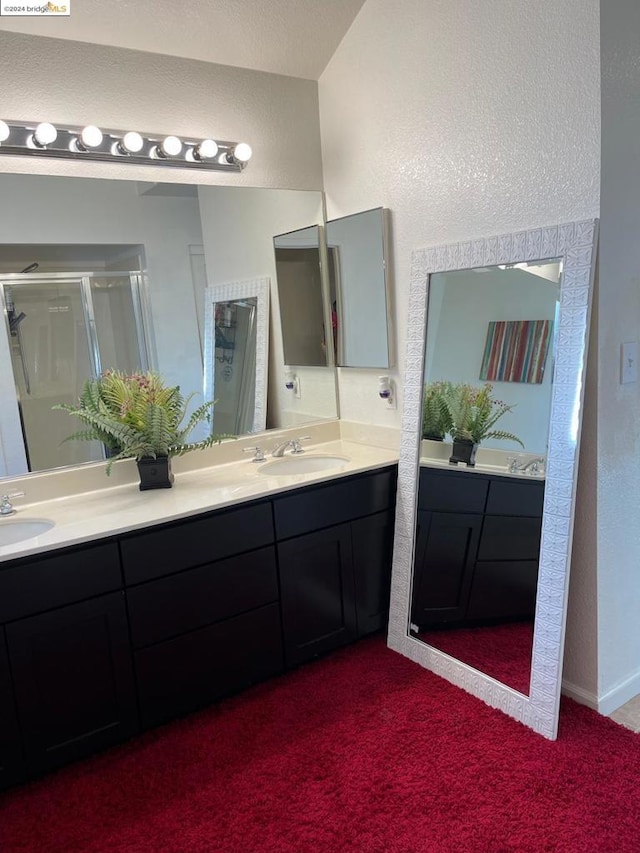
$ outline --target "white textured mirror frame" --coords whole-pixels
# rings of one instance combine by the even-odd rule
[[[215,350],[215,304],[220,303],[255,298],[257,302],[256,322],[255,381],[254,416],[251,432],[265,431],[267,412],[268,348],[269,332],[269,304],[270,278],[262,278],[228,283],[216,286],[207,287],[205,291],[205,325],[203,362],[204,360],[204,400],[211,400],[215,398],[214,378]]]
[[[587,220],[413,251],[412,259],[403,408],[388,642],[389,647],[434,672],[552,740],[557,734],[570,559],[571,553],[580,430],[597,229],[597,220]],[[528,697],[412,637],[408,634],[414,549],[429,278],[432,273],[545,259],[563,258],[557,347],[554,370],[532,665],[530,691]]]

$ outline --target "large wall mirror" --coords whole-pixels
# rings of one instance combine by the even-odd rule
[[[67,414],[50,410],[54,404],[76,399],[86,379],[112,366],[122,370],[155,369],[185,392],[203,393],[203,356],[206,288],[262,278],[275,282],[273,235],[323,222],[323,200],[320,192],[206,186],[13,174],[1,174],[0,196],[11,201],[0,209],[0,305],[6,322],[0,325],[0,475],[12,476],[100,459],[104,448],[81,442],[61,443],[73,429]],[[335,371],[329,367],[304,372],[301,399],[294,399],[286,392],[278,299],[272,283],[268,384],[263,390],[269,409],[261,414],[271,429],[337,416]]]
[[[419,251],[413,255],[389,634],[390,646],[552,739],[557,735],[562,658],[595,241],[597,222],[590,220]],[[465,401],[467,417],[480,418],[488,394],[491,412],[503,412],[469,463],[462,462],[452,443]],[[434,412],[442,413],[441,436],[426,433],[426,427],[435,421]]]

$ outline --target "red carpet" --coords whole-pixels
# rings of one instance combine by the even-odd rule
[[[426,631],[418,635],[421,640],[524,694],[529,695],[533,638],[533,623],[521,622],[487,627]]]
[[[570,700],[563,704],[559,741],[551,743],[386,648],[379,638],[364,642],[117,749],[0,798],[0,851],[55,853],[315,853],[579,853],[636,853],[640,848],[640,738]]]

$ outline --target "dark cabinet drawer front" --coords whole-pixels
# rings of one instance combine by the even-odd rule
[[[122,583],[117,546],[114,542],[93,547],[85,547],[79,550],[65,552],[55,556],[25,561],[0,569],[0,622],[6,622],[49,610],[121,588]]]
[[[486,516],[484,522],[478,553],[478,560],[537,560],[539,556],[542,518]]]
[[[473,513],[484,513],[489,481],[480,475],[467,472],[439,471],[423,467],[420,470],[419,509],[427,511]]]
[[[222,512],[196,520],[153,531],[122,540],[121,547],[125,584],[134,584],[205,564],[271,544],[274,540],[271,507],[267,502]]]
[[[145,727],[152,726],[195,709],[249,685],[279,673],[283,670],[283,659],[279,609],[276,603],[257,610],[135,653],[135,660],[142,721]]]
[[[275,526],[278,539],[283,539],[299,535],[386,510],[393,505],[397,472],[395,468],[364,477],[355,477],[276,499],[274,503]]]
[[[538,571],[538,560],[531,561],[481,562],[476,563],[467,612],[468,619],[515,619],[534,618],[535,611]]]
[[[530,516],[541,517],[543,509],[544,489],[544,482],[538,481],[513,482],[506,480],[494,480],[491,484],[487,505],[487,514],[515,516]]]
[[[149,645],[211,624],[278,600],[278,586],[275,553],[275,547],[262,549],[187,571],[129,589],[127,593],[132,640],[135,647]]]

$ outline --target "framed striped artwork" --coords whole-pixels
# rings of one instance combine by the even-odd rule
[[[549,320],[519,320],[515,321],[491,321],[488,325],[487,335],[479,379],[489,381],[536,383],[543,383],[544,369],[552,332],[553,322]]]

